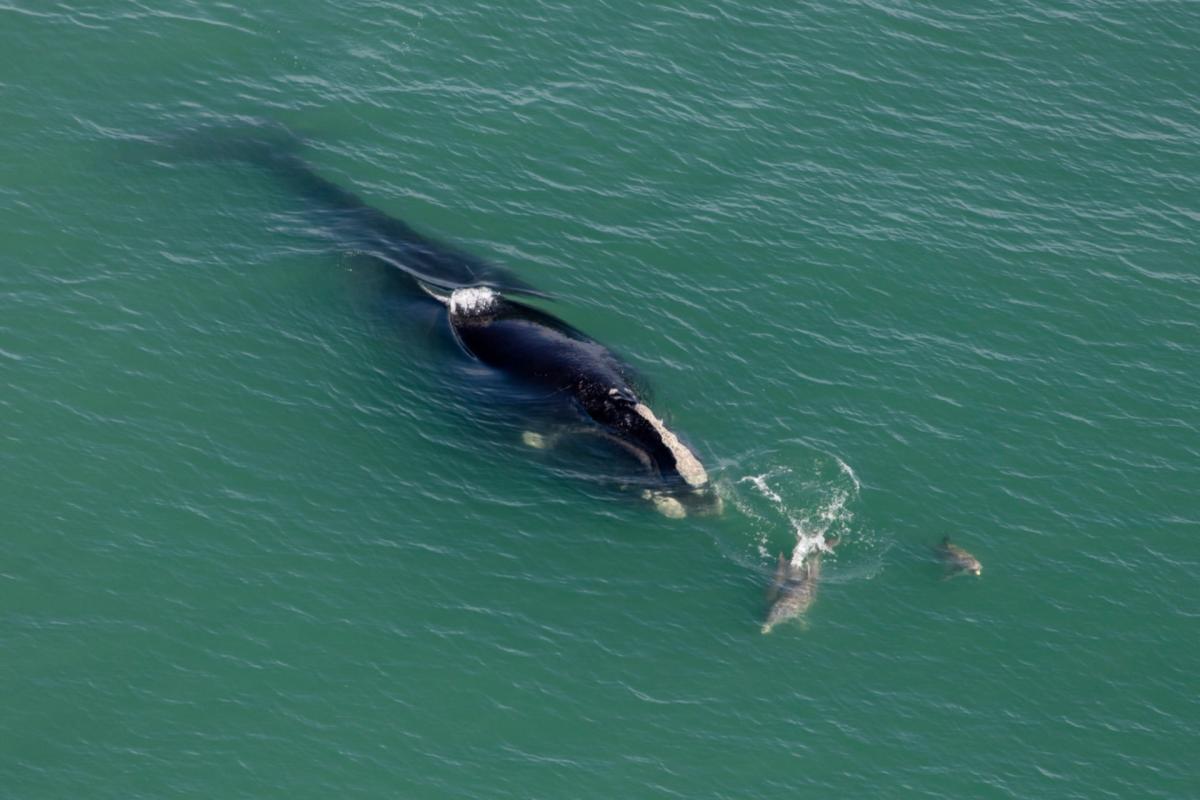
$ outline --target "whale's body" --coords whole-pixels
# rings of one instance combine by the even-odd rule
[[[454,291],[444,299],[451,328],[464,350],[478,360],[545,392],[569,398],[581,414],[640,458],[669,493],[693,500],[705,495],[709,476],[694,453],[649,410],[627,376],[627,369],[607,347],[552,315],[506,297],[488,287],[468,287]]]
[[[337,246],[369,256],[409,280],[417,301],[441,303],[449,325],[464,354],[529,386],[568,401],[593,431],[633,455],[647,468],[651,485],[642,494],[667,516],[684,516],[686,507],[701,512],[720,511],[720,502],[699,459],[645,404],[626,367],[608,348],[553,315],[511,298],[512,293],[546,297],[511,272],[430,238],[359,199],[356,195],[320,176],[295,154],[296,139],[287,139],[281,147],[277,130],[262,138],[246,140],[222,149],[260,165],[306,196],[320,214],[320,231]]]

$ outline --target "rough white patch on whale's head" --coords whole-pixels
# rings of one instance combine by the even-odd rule
[[[497,292],[485,286],[454,289],[449,298],[449,310],[452,315],[471,316],[486,314],[494,311],[499,302],[500,296]]]
[[[641,403],[637,403],[634,407],[635,411],[653,427],[659,435],[663,443],[675,458],[677,471],[687,484],[696,487],[700,487],[707,483],[708,477],[705,469],[696,457],[653,413],[648,407]]]

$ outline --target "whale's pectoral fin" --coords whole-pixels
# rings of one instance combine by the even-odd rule
[[[588,424],[586,425],[573,425],[562,429],[553,436],[553,444],[569,436],[602,440],[628,454],[634,459],[649,473],[653,475],[657,474],[653,460],[645,451],[636,445],[613,434],[596,425]]]
[[[656,470],[649,454],[636,445],[597,426],[588,425],[572,428],[570,432],[580,435],[599,438],[622,450],[634,458],[643,468],[652,473]]]
[[[681,519],[687,517],[687,512],[682,503],[677,499],[668,495],[656,492],[648,492],[650,500],[654,506],[656,511],[671,519]]]
[[[521,438],[523,443],[531,448],[544,450],[553,447],[557,441],[559,437],[558,435],[546,435],[531,431],[523,431]]]

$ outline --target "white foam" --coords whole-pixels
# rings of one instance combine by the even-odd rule
[[[850,478],[854,485],[854,493],[857,494],[861,488],[861,484],[856,474],[848,464],[834,454],[830,454],[838,464],[843,473],[847,475]]]
[[[761,475],[748,476],[739,480],[739,482],[750,482],[765,496],[777,506],[783,508],[783,500],[781,496],[770,488],[766,481],[769,474],[765,473]]]
[[[487,313],[495,309],[499,300],[500,294],[485,286],[454,289],[449,298],[449,310],[452,315],[461,315],[470,316]]]
[[[793,471],[787,466],[776,466],[764,472],[740,478],[737,483],[749,483],[757,494],[769,502],[792,530],[795,540],[789,561],[798,568],[815,551],[829,552],[830,548],[826,543],[830,530],[841,530],[854,517],[847,506],[859,495],[860,483],[850,466],[834,456],[838,469],[850,481],[848,486],[843,479],[841,487],[821,479],[802,481],[801,485],[815,490],[826,497],[813,507],[795,507],[782,495],[793,493],[783,491]],[[760,556],[769,557],[769,532],[761,531],[756,543]],[[741,509],[765,523],[766,519],[743,504]]]

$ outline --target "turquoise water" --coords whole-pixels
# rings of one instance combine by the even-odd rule
[[[1199,748],[1200,323],[1200,6],[1184,2],[1025,2],[988,9],[920,3],[405,4],[360,0],[337,4],[63,3],[0,2],[0,204],[4,217],[0,264],[0,797],[273,797],[554,798],[671,797],[1188,798],[1200,795],[1194,762]],[[162,142],[187,131],[237,128],[261,120],[303,132],[303,157],[324,176],[426,232],[504,265],[556,299],[538,303],[614,348],[652,384],[653,408],[694,445],[728,500],[722,517],[669,520],[558,454],[522,446],[524,423],[480,399],[481,371],[441,347],[437,320],[400,313],[376,272],[326,235],[304,198],[247,163],[164,156]],[[774,555],[823,534],[842,536],[806,622],[759,634]],[[983,577],[943,581],[929,548],[947,534],[983,560]]]

